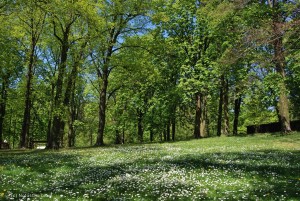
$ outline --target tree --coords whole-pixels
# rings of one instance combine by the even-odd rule
[[[78,20],[79,16],[72,1],[68,1],[66,2],[58,2],[58,5],[54,4],[51,10],[50,10],[52,18],[53,34],[59,44],[60,48],[60,61],[59,59],[57,78],[55,86],[56,91],[55,92],[54,102],[53,107],[55,108],[52,125],[52,129],[48,137],[47,142],[48,140],[47,147],[50,148],[58,148],[63,146],[64,126],[65,124],[63,119],[64,111],[64,98],[63,93],[64,79],[66,74],[68,55],[70,48],[78,38],[72,38],[72,28],[77,20]]]
[[[31,122],[30,124],[31,117],[32,99],[32,84],[34,73],[34,68],[36,61],[37,55],[36,57],[37,46],[45,24],[46,13],[39,8],[39,4],[34,0],[29,0],[31,1],[21,2],[17,7],[22,9],[17,9],[19,14],[18,17],[21,24],[20,25],[23,29],[27,31],[24,38],[26,38],[24,42],[27,67],[26,83],[25,98],[25,102],[24,113],[23,117],[22,130],[20,136],[20,147],[24,148],[28,146],[28,139]]]
[[[97,140],[95,145],[98,146],[104,145],[103,139],[106,120],[107,92],[108,85],[109,81],[109,77],[110,73],[114,67],[110,64],[114,53],[115,53],[122,47],[122,43],[120,40],[127,35],[129,35],[139,31],[140,27],[144,28],[139,21],[133,21],[137,18],[144,15],[147,11],[146,6],[147,2],[126,1],[122,0],[115,0],[113,1],[108,1],[97,5],[99,10],[97,12],[101,21],[103,20],[105,27],[98,29],[100,27],[95,27],[95,24],[93,25],[96,29],[93,30],[93,36],[100,38],[99,44],[92,45],[91,59],[96,69],[98,79],[99,87],[99,118],[98,133]]]
[[[280,90],[279,95],[279,99],[278,103],[279,113],[282,131],[284,133],[290,132],[291,130],[289,112],[289,104],[287,95],[287,91],[285,82],[286,74],[286,68],[284,51],[283,42],[283,31],[281,27],[282,26],[285,19],[284,20],[283,12],[280,7],[280,4],[278,0],[272,0],[274,1],[269,0],[268,2],[270,7],[271,7],[272,17],[272,23],[273,37],[274,59],[273,61],[275,65],[276,72],[280,75],[281,79],[279,86]],[[285,1],[282,2],[285,3]]]
[[[296,28],[297,10],[299,5],[300,4],[294,1],[266,0],[258,3],[256,2],[250,2],[251,7],[254,8],[252,12],[250,9],[245,9],[246,16],[248,23],[252,29],[252,34],[251,39],[256,49],[263,50],[268,53],[270,58],[268,63],[264,60],[258,61],[266,68],[273,69],[268,71],[271,72],[275,71],[279,79],[277,85],[279,90],[277,94],[278,98],[278,103],[274,106],[278,108],[279,121],[281,124],[281,129],[283,133],[291,132],[290,122],[288,93],[286,84],[287,74],[286,74],[289,62],[286,60],[288,51],[284,43],[284,40],[289,32],[293,32]],[[262,30],[268,30],[267,34],[262,35]]]
[[[16,19],[10,18],[11,14],[12,5],[6,2],[6,4],[0,5],[0,12],[5,14],[1,15],[0,13],[0,21],[1,25],[0,30],[0,50],[1,48],[0,57],[0,116],[0,144],[4,139],[4,129],[5,125],[10,127],[10,125],[5,124],[5,119],[8,112],[7,109],[9,104],[9,89],[11,84],[16,77],[20,74],[22,61],[21,55],[19,53],[19,44],[17,43],[17,39],[19,36],[19,31],[14,24],[16,23]],[[10,137],[7,134],[6,137]]]

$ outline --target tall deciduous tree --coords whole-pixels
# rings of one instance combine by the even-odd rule
[[[281,123],[281,129],[283,133],[291,132],[290,121],[288,93],[286,84],[288,67],[291,63],[287,60],[289,51],[284,41],[288,34],[286,33],[294,32],[297,28],[297,19],[299,6],[299,2],[286,0],[265,0],[260,2],[250,1],[249,6],[252,10],[245,8],[246,18],[248,22],[251,35],[251,43],[255,45],[257,50],[263,50],[269,60],[270,61],[266,62],[266,57],[258,61],[260,65],[265,67],[271,73],[275,71],[277,75],[278,81],[274,87],[278,89],[277,96],[277,104],[273,106],[278,109],[279,122]],[[256,55],[259,55],[258,51]]]
[[[2,2],[0,5],[0,21],[1,25],[0,30],[0,50],[1,48],[0,55],[0,143],[2,143],[4,139],[4,129],[5,125],[9,130],[11,125],[4,124],[8,112],[7,109],[9,104],[8,99],[9,94],[9,89],[11,84],[16,77],[19,76],[19,72],[21,71],[20,67],[22,62],[21,56],[18,51],[20,50],[19,45],[16,40],[19,39],[19,34],[20,36],[19,29],[14,25],[17,23],[17,19],[16,19],[13,11],[13,7],[12,3],[8,2]],[[6,135],[5,137],[7,138],[10,136]]]
[[[286,63],[283,43],[284,31],[282,27],[287,19],[284,19],[288,16],[284,16],[284,11],[282,7],[285,2],[285,0],[281,2],[278,0],[268,0],[269,5],[271,9],[272,21],[272,30],[273,32],[271,42],[273,46],[274,50],[274,56],[273,60],[275,67],[276,71],[281,78],[279,83],[278,83],[280,91],[279,92],[279,99],[278,104],[280,120],[282,132],[286,133],[291,131],[289,112],[289,104],[287,90],[285,81],[286,77]]]
[[[18,8],[20,8],[18,17],[21,24],[20,26],[25,30],[26,30],[25,37],[24,45],[26,48],[25,52],[26,56],[27,72],[26,78],[25,101],[24,113],[23,117],[22,130],[20,136],[20,147],[28,147],[28,141],[30,126],[32,102],[33,79],[34,73],[34,68],[36,61],[37,55],[36,57],[37,46],[45,24],[46,14],[43,10],[40,9],[38,1],[33,0],[21,2]]]
[[[75,8],[73,1],[58,1],[57,3],[52,5],[50,11],[52,19],[53,34],[58,43],[60,47],[60,57],[58,67],[57,78],[55,86],[56,91],[55,92],[53,108],[54,106],[54,113],[52,125],[52,129],[48,137],[47,142],[48,140],[47,147],[50,148],[57,148],[63,145],[64,127],[64,100],[63,89],[66,72],[68,66],[67,64],[69,51],[72,44],[74,44],[75,40],[72,36],[72,30],[74,23],[78,20],[79,16],[78,12]]]
[[[97,14],[99,15],[99,19],[103,20],[104,28],[95,27],[94,32],[94,36],[99,38],[99,44],[93,45],[94,49],[92,51],[91,55],[91,59],[95,66],[97,74],[99,86],[99,118],[98,133],[97,140],[95,145],[100,146],[104,144],[104,134],[106,119],[107,93],[109,78],[110,73],[114,67],[110,64],[114,53],[118,51],[122,46],[122,38],[130,34],[134,34],[135,32],[139,32],[139,29],[144,27],[137,21],[133,21],[137,18],[144,15],[147,11],[146,9],[147,1],[141,2],[131,0],[127,1],[121,0],[114,0],[112,1],[106,1],[98,4],[98,9]]]

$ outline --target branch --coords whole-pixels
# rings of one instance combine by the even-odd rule
[[[52,21],[53,25],[54,36],[59,40],[61,44],[63,44],[63,40],[57,35],[56,28],[56,24],[54,20]]]
[[[99,95],[100,93],[100,92],[98,88],[98,87],[95,86],[93,81],[88,77],[87,78],[90,82],[94,88],[95,88],[98,93]]]
[[[99,65],[95,62],[95,58],[94,58],[92,53],[90,53],[90,56],[93,64],[96,68],[98,77],[101,77],[102,79],[102,74],[100,70],[101,69]]]
[[[122,83],[122,85],[118,87],[111,91],[113,92],[109,93],[107,100],[108,99],[109,100],[113,94],[124,86]]]
[[[271,0],[268,0],[268,2],[271,8],[273,8],[273,4]],[[275,0],[273,0],[273,1],[274,1]]]

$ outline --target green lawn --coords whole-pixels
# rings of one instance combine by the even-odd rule
[[[259,135],[244,137],[230,137],[212,138],[172,143],[136,145],[112,146],[97,148],[69,149],[57,151],[0,151],[0,200],[20,200],[26,197],[30,200],[159,200],[300,200],[300,133],[294,133],[286,136],[274,135]]]

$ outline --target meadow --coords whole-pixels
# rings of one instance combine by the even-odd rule
[[[86,148],[64,149],[57,151],[35,150],[18,150],[0,151],[0,200],[300,200],[300,132],[287,135],[279,135],[264,134],[242,137],[220,137],[170,143],[161,143],[137,145],[130,145],[108,146],[96,148]]]

